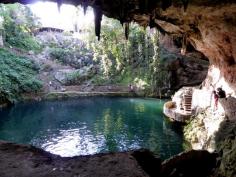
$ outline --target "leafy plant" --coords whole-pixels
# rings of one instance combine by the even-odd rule
[[[51,58],[56,59],[63,63],[67,63],[68,62],[67,59],[71,52],[68,50],[63,48],[55,47],[54,48],[50,48],[50,51],[49,51]]]
[[[42,82],[37,79],[36,80],[36,75],[37,71],[35,70],[34,69],[34,63],[30,60],[26,58],[17,56],[4,49],[0,49],[0,101],[3,100],[7,100],[11,102],[15,102],[18,98],[19,99],[21,94],[25,92],[35,92],[39,91],[42,86]]]
[[[30,10],[27,6],[24,6],[19,4],[15,4],[5,5],[1,4],[0,7],[0,16],[3,17],[3,32],[6,45],[15,47],[20,48],[27,51],[33,50],[34,51],[39,51],[41,50],[41,46],[38,41],[37,41],[33,35],[33,31],[40,25],[37,19]]]

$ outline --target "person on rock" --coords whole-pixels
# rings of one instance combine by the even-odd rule
[[[226,94],[224,90],[221,88],[217,88],[217,94],[219,98],[226,98]]]
[[[132,92],[134,91],[134,88],[132,84],[129,84],[129,91]]]
[[[219,97],[216,91],[214,89],[213,93],[214,101],[214,110],[217,110],[218,105],[218,101]]]

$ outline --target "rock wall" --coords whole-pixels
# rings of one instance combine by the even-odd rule
[[[168,74],[169,86],[171,90],[175,91],[179,89],[184,86],[193,86],[200,85],[205,79],[207,75],[207,71],[209,66],[209,62],[208,62],[206,57],[202,54],[193,49],[192,46],[188,45],[188,47],[186,55],[182,55],[181,52],[181,46],[180,46],[182,42],[180,38],[174,38],[167,35],[160,35],[160,47],[161,45],[160,56],[161,60],[165,63],[165,66],[168,71]]]
[[[217,132],[215,140],[216,140],[216,147],[217,149],[220,153],[220,157],[217,170],[216,169],[215,176],[224,177],[232,177],[236,176],[236,151],[236,122],[231,120],[226,120],[228,121],[223,121],[220,126],[219,131]]]
[[[183,9],[178,11],[178,6],[171,6],[164,11],[160,10],[159,15],[163,20],[156,19],[156,22],[165,30],[169,33],[173,35],[182,35],[184,40],[189,43],[197,50],[203,53],[209,60],[211,65],[209,68],[208,75],[205,81],[202,86],[209,90],[211,84],[216,88],[222,86],[227,93],[232,93],[235,97],[236,71],[236,67],[235,63],[236,59],[236,35],[234,31],[236,31],[236,4],[232,3],[220,3],[210,4],[210,2],[205,2],[207,3],[202,5],[200,1],[198,5],[193,3],[189,5],[186,11],[184,13]],[[183,49],[187,46],[185,45]]]
[[[218,161],[218,166],[214,176],[225,177],[232,177],[236,175],[236,168],[235,170],[236,163],[235,158],[236,160],[236,114],[235,110],[236,104],[236,98],[229,96],[231,97],[223,98],[219,99],[219,106],[217,110],[214,110],[213,107],[209,107],[206,109],[202,109],[191,121],[184,129],[184,135],[187,140],[192,144],[193,149],[205,149],[209,151],[217,151],[220,155]]]

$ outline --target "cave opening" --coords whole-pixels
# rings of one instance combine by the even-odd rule
[[[236,5],[234,1],[179,1],[154,1],[150,0],[132,1],[120,0],[113,2],[106,0],[83,0],[79,1],[67,0],[58,0],[56,9],[63,13],[64,3],[83,6],[77,9],[77,13],[90,15],[95,14],[94,18],[80,18],[85,23],[80,27],[74,19],[70,30],[66,30],[56,27],[40,27],[40,23],[32,23],[35,19],[29,8],[16,5],[8,7],[4,4],[17,2],[15,1],[5,0],[0,8],[0,54],[1,58],[0,97],[0,104],[4,106],[22,99],[42,100],[42,94],[49,93],[47,98],[75,97],[77,92],[83,92],[83,96],[93,92],[111,93],[116,92],[134,95],[168,98],[173,95],[172,100],[163,105],[165,114],[176,121],[184,122],[188,119],[191,119],[183,129],[185,139],[190,142],[193,149],[215,151],[219,157],[216,164],[215,159],[215,154],[210,154],[212,160],[208,168],[200,175],[231,176],[235,175],[235,149],[232,145],[235,141],[235,102],[236,74],[235,61],[236,27],[235,23]],[[167,176],[176,175],[189,176],[186,162],[192,158],[194,163],[203,160],[204,151],[194,151],[174,158],[177,162],[171,160],[161,163],[157,173],[153,171],[153,164],[148,167],[150,158],[142,159],[142,154],[131,155],[149,176],[157,174]],[[212,91],[223,90],[225,96],[215,99]],[[49,161],[53,161],[57,158],[46,155]],[[25,4],[34,2],[24,0],[18,2]],[[146,108],[138,106],[137,110],[141,111]],[[94,28],[86,28],[86,23]],[[5,144],[0,147],[5,150]]]

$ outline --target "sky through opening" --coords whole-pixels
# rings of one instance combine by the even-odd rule
[[[94,22],[94,15],[92,10],[90,9],[89,8],[85,16],[81,7],[77,8],[75,6],[63,4],[60,9],[60,13],[58,10],[58,7],[56,3],[50,2],[39,2],[29,5],[28,5],[32,11],[36,16],[40,18],[40,22],[42,23],[43,27],[52,27],[67,30],[74,30],[74,27],[76,23],[79,29],[84,26]]]

